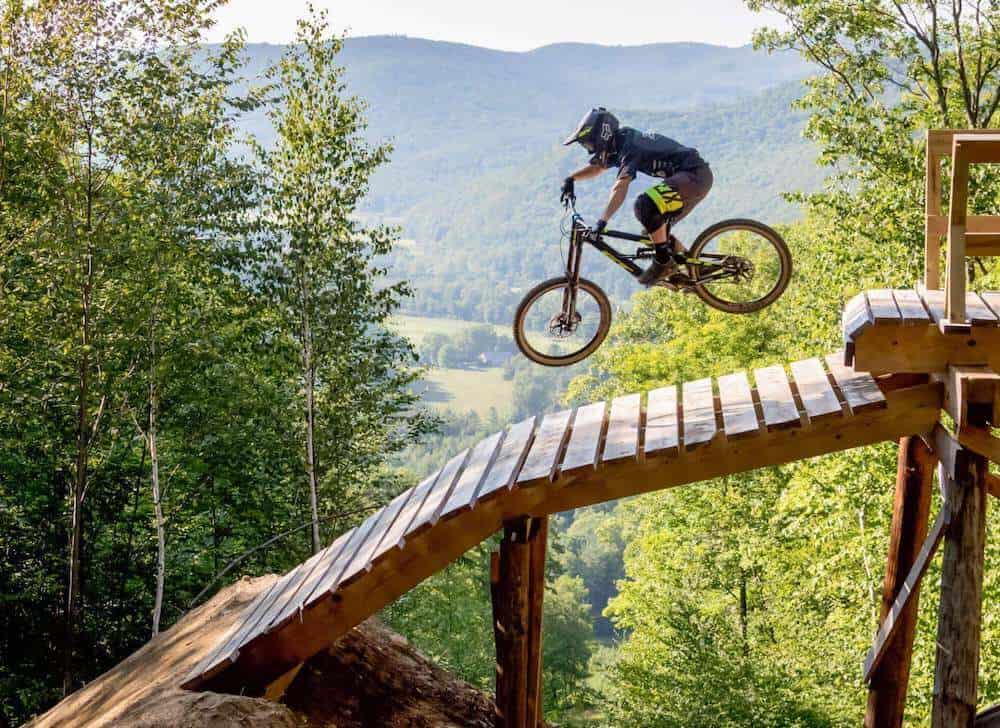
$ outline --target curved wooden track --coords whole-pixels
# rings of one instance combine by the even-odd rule
[[[541,515],[796,460],[931,430],[942,405],[942,386],[923,377],[901,376],[878,379],[844,366],[844,352],[794,363],[694,381],[527,419],[489,437],[449,459],[439,471],[407,491],[307,561],[287,573],[248,607],[233,629],[186,679],[185,688],[261,694],[269,683],[336,640],[341,635],[499,530],[505,520],[525,515]]]

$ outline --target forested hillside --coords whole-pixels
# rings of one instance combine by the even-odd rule
[[[404,305],[408,312],[506,324],[523,288],[559,271],[559,181],[587,159],[579,148],[567,150],[559,144],[586,109],[603,104],[619,113],[623,123],[660,131],[699,148],[714,167],[717,185],[711,197],[679,232],[691,236],[706,222],[726,216],[747,215],[782,223],[795,217],[797,209],[781,200],[782,191],[816,188],[823,175],[814,165],[796,163],[814,155],[814,149],[801,135],[805,117],[789,108],[809,67],[797,54],[681,43],[628,47],[564,44],[525,53],[510,53],[447,43],[397,37],[349,38],[338,61],[344,65],[347,90],[362,97],[369,106],[369,139],[393,142],[392,160],[373,176],[371,193],[362,209],[374,219],[399,225],[409,244],[391,259],[393,273],[414,283],[414,297]],[[620,301],[628,298],[635,284],[594,259],[595,276]],[[610,188],[610,178],[581,188],[581,211],[593,217]],[[279,46],[248,45],[248,75],[253,77],[282,50]],[[272,131],[260,113],[249,115],[240,123],[267,144]],[[624,209],[616,222],[629,229],[638,228],[629,209]]]
[[[1000,127],[1000,10],[951,4],[929,24],[926,4],[852,0],[748,0],[748,6],[786,15],[785,29],[760,33],[761,51],[678,44],[623,48],[565,44],[517,54],[404,38],[333,39],[322,13],[303,19],[293,46],[203,45],[215,0],[29,3],[0,2],[0,544],[0,726],[28,720],[129,654],[221,587],[243,576],[287,571],[483,434],[534,413],[689,379],[824,354],[841,345],[838,326],[843,301],[867,287],[910,285],[918,276],[923,252],[924,128]],[[889,443],[555,516],[546,577],[544,707],[551,724],[667,728],[853,726],[865,708],[859,666],[876,624],[895,469],[894,445]],[[504,351],[503,330],[468,327],[468,320],[507,323],[519,288],[558,271],[558,181],[584,157],[558,145],[564,133],[595,102],[614,108],[626,123],[662,131],[701,148],[717,172],[715,193],[679,233],[684,238],[708,219],[744,213],[782,224],[797,270],[786,295],[760,315],[730,316],[665,290],[640,291],[594,256],[584,263],[617,299],[612,334],[594,357],[564,370],[541,369],[518,357],[490,368],[513,390],[507,411],[434,417],[415,395],[421,355],[446,365],[477,367],[477,355]],[[490,543],[483,543],[388,607],[380,615],[438,665],[491,692],[495,671],[488,573]],[[907,716],[914,726],[930,721],[937,565],[926,578]],[[1000,572],[987,568],[979,701],[1000,702]],[[975,172],[974,215],[1000,208],[1000,172]],[[419,319],[430,336],[457,331],[452,340],[407,340],[405,311],[463,320]],[[581,209],[591,215],[607,189],[595,183],[581,195]],[[1000,272],[988,265],[975,286],[1000,288]],[[1000,560],[1000,540],[987,546],[987,565]]]

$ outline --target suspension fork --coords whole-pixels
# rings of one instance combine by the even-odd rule
[[[579,224],[574,223],[569,249],[566,268],[566,276],[570,284],[564,289],[562,311],[567,325],[572,325],[574,319],[580,273],[583,242],[582,235],[583,231]]]

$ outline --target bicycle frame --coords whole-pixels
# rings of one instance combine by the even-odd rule
[[[581,265],[583,243],[589,244],[637,279],[644,270],[633,261],[640,259],[648,259],[654,256],[651,239],[647,236],[607,229],[595,238],[583,223],[583,217],[576,212],[574,199],[569,251],[566,264],[566,277],[571,283],[564,292],[563,313],[566,321],[572,321],[576,310],[576,301]],[[726,264],[732,256],[702,252],[698,258],[689,258],[686,252],[671,251],[674,261],[679,265],[698,266],[697,284],[733,276]],[[603,238],[613,238],[639,243],[650,248],[630,255],[621,252],[605,242]],[[670,224],[668,220],[667,225],[667,239],[670,235]],[[686,286],[696,285],[694,281],[690,281]]]

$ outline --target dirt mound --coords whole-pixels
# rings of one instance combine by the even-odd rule
[[[248,602],[261,590],[267,588],[277,576],[238,581],[181,619],[169,630],[157,636],[138,651],[30,723],[31,728],[113,726],[123,728],[234,728],[248,725],[279,728],[352,728],[418,726],[492,726],[493,703],[482,693],[428,661],[399,635],[372,619],[341,638],[335,646],[306,662],[288,689],[282,703],[240,696],[182,691],[178,685],[188,673],[230,628]]]

